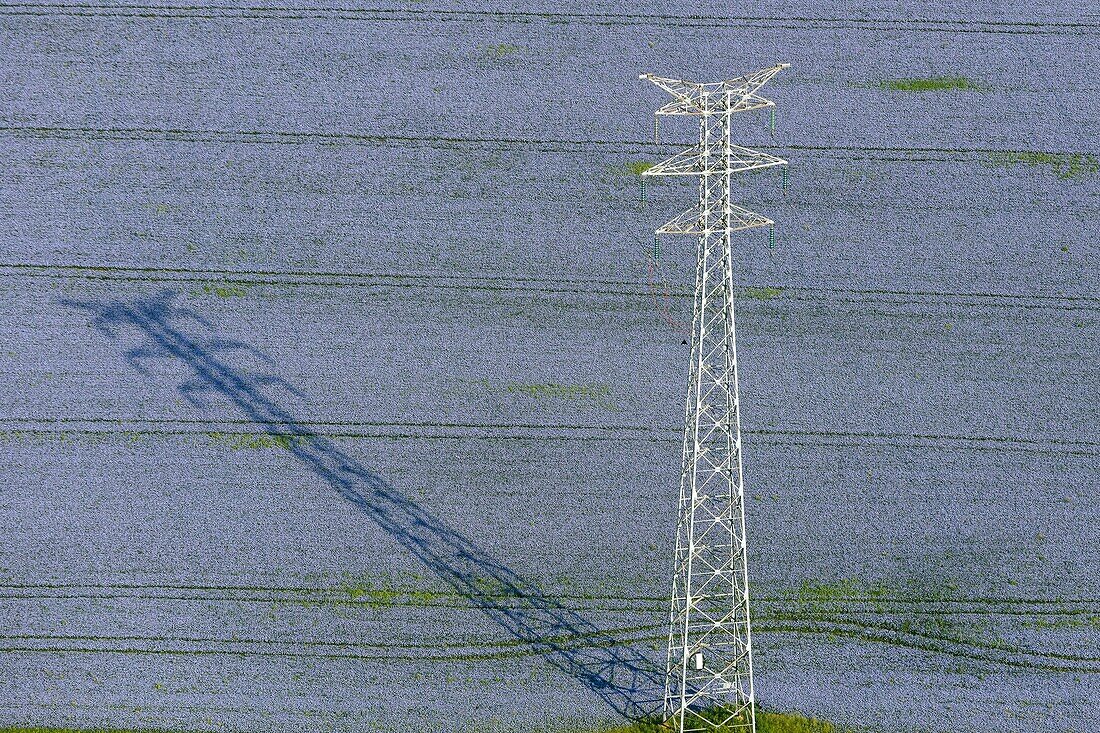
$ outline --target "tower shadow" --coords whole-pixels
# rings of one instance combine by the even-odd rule
[[[664,679],[649,658],[632,645],[620,644],[581,615],[550,596],[392,486],[326,438],[307,429],[285,407],[267,394],[275,387],[300,397],[301,393],[282,378],[269,373],[249,373],[234,367],[224,355],[231,352],[246,352],[272,367],[273,361],[247,343],[216,337],[213,326],[192,310],[176,304],[176,293],[164,290],[152,298],[96,303],[62,300],[62,304],[91,314],[91,325],[112,339],[123,329],[135,330],[142,342],[127,351],[129,365],[144,375],[144,362],[151,359],[172,359],[188,367],[192,376],[177,389],[195,407],[207,407],[207,397],[225,398],[246,418],[278,438],[301,463],[396,540],[433,573],[512,636],[530,646],[557,669],[581,682],[615,711],[632,720],[650,716],[659,708]]]

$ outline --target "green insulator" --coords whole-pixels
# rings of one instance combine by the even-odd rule
[[[769,248],[774,248],[775,244],[775,236],[774,227],[769,227]]]

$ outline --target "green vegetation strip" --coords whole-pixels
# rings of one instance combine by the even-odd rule
[[[128,729],[106,728],[66,728],[44,727],[5,727],[0,729],[0,733],[203,733],[199,731],[191,732],[184,729]]]
[[[1007,168],[1019,165],[1025,165],[1029,167],[1047,167],[1060,180],[1074,180],[1100,172],[1100,159],[1091,154],[1034,152],[1022,151],[1007,151],[990,154],[990,164],[995,167]]]
[[[811,718],[795,713],[783,713],[756,708],[756,733],[846,733],[846,729],[841,729],[828,722]],[[91,728],[18,727],[0,728],[0,733],[202,733],[197,731],[193,732],[182,729],[137,729]],[[625,727],[593,729],[585,733],[671,733],[675,729],[655,719],[636,722]],[[717,709],[701,713],[706,720],[721,721],[729,715]],[[714,733],[739,733],[744,729],[729,725],[720,725],[713,729]]]
[[[955,76],[950,77],[916,78],[887,80],[879,83],[881,88],[893,91],[918,92],[958,90],[967,91],[988,91],[988,87],[972,81],[964,77]]]
[[[828,722],[793,713],[776,712],[757,708],[755,712],[757,733],[846,733],[846,729],[841,729]],[[743,717],[735,717],[726,724],[723,724],[731,714],[719,708],[702,712],[700,717],[720,725],[712,729],[716,733],[742,733],[746,722]],[[604,733],[673,733],[676,728],[656,720],[640,721],[628,726],[616,728]]]
[[[758,300],[768,300],[780,297],[783,292],[783,288],[768,286],[763,287],[748,287],[743,290],[743,296]]]

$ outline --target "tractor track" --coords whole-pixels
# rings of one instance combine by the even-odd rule
[[[20,278],[72,279],[94,281],[114,281],[159,284],[166,283],[196,284],[213,283],[230,285],[339,288],[348,287],[388,289],[400,288],[478,290],[542,294],[577,294],[599,296],[653,297],[655,283],[619,280],[476,275],[458,276],[429,273],[373,273],[365,272],[249,270],[164,267],[135,267],[110,265],[88,266],[74,264],[0,263],[0,277]],[[812,287],[783,287],[777,299],[854,304],[903,305],[939,304],[957,307],[986,308],[990,307],[1031,310],[1100,311],[1100,297],[1077,295],[1032,294]],[[682,288],[665,288],[662,294],[664,298],[690,299],[691,293]]]
[[[504,10],[391,9],[338,6],[325,7],[170,4],[138,4],[110,5],[94,3],[57,3],[28,2],[0,4],[0,16],[52,16],[214,20],[245,19],[299,21],[309,20],[354,21],[385,23],[491,23],[674,28],[757,28],[803,30],[844,30],[1015,35],[1046,35],[1083,36],[1100,34],[1100,24],[1076,21],[1003,21],[955,18],[900,18],[821,17],[792,15],[750,16],[688,14],[683,15],[598,12],[539,12]]]
[[[606,153],[627,154],[667,152],[690,146],[690,142],[667,141],[658,143],[599,139],[566,139],[374,134],[347,132],[259,130],[208,130],[183,128],[27,126],[2,125],[0,135],[37,139],[60,139],[116,141],[339,146],[346,145],[382,147],[386,146],[461,149],[487,147],[495,151],[510,150],[521,152],[575,153],[584,154]],[[968,147],[948,148],[897,146],[811,145],[790,144],[782,146],[746,143],[750,147],[763,151],[804,153],[803,160],[819,154],[824,158],[844,161],[869,160],[888,162],[977,162],[988,165],[991,156],[1034,154],[1056,156],[1095,155],[1097,151],[1012,150],[1008,149]]]
[[[136,419],[90,418],[32,418],[0,416],[0,424],[17,425],[0,431],[0,437],[17,438],[33,436],[110,438],[166,437],[215,438],[234,437],[244,439],[263,436],[291,441],[316,439],[443,438],[466,439],[647,440],[651,442],[679,442],[678,428],[654,428],[638,425],[601,425],[506,423],[389,422],[385,421],[330,423],[299,421],[291,423],[265,423],[237,420],[200,420],[165,418]],[[868,448],[934,448],[950,450],[996,451],[1093,456],[1100,455],[1100,442],[1055,439],[1037,439],[985,436],[762,429],[743,429],[742,434],[759,438],[765,444]],[[113,428],[24,427],[28,424],[63,424],[67,422],[109,425]],[[166,425],[197,425],[212,429],[206,430],[167,429],[130,427],[143,424]],[[258,430],[248,431],[213,429],[224,424],[255,425]],[[269,429],[295,426],[322,428],[306,431]],[[383,428],[421,430],[388,431]],[[355,427],[359,430],[344,430],[339,427]],[[373,432],[361,428],[381,428]]]

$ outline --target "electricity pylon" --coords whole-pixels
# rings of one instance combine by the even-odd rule
[[[785,165],[785,160],[731,143],[731,120],[733,113],[774,107],[774,103],[755,94],[761,86],[789,64],[782,64],[738,78],[711,84],[641,75],[675,97],[655,114],[700,116],[699,144],[647,169],[643,176],[700,175],[699,203],[657,230],[658,234],[698,234],[691,354],[673,580],[663,718],[679,732],[712,731],[723,726],[752,733],[755,725],[738,390],[735,344],[731,232],[773,224],[772,220],[731,203],[730,178],[733,173]]]

